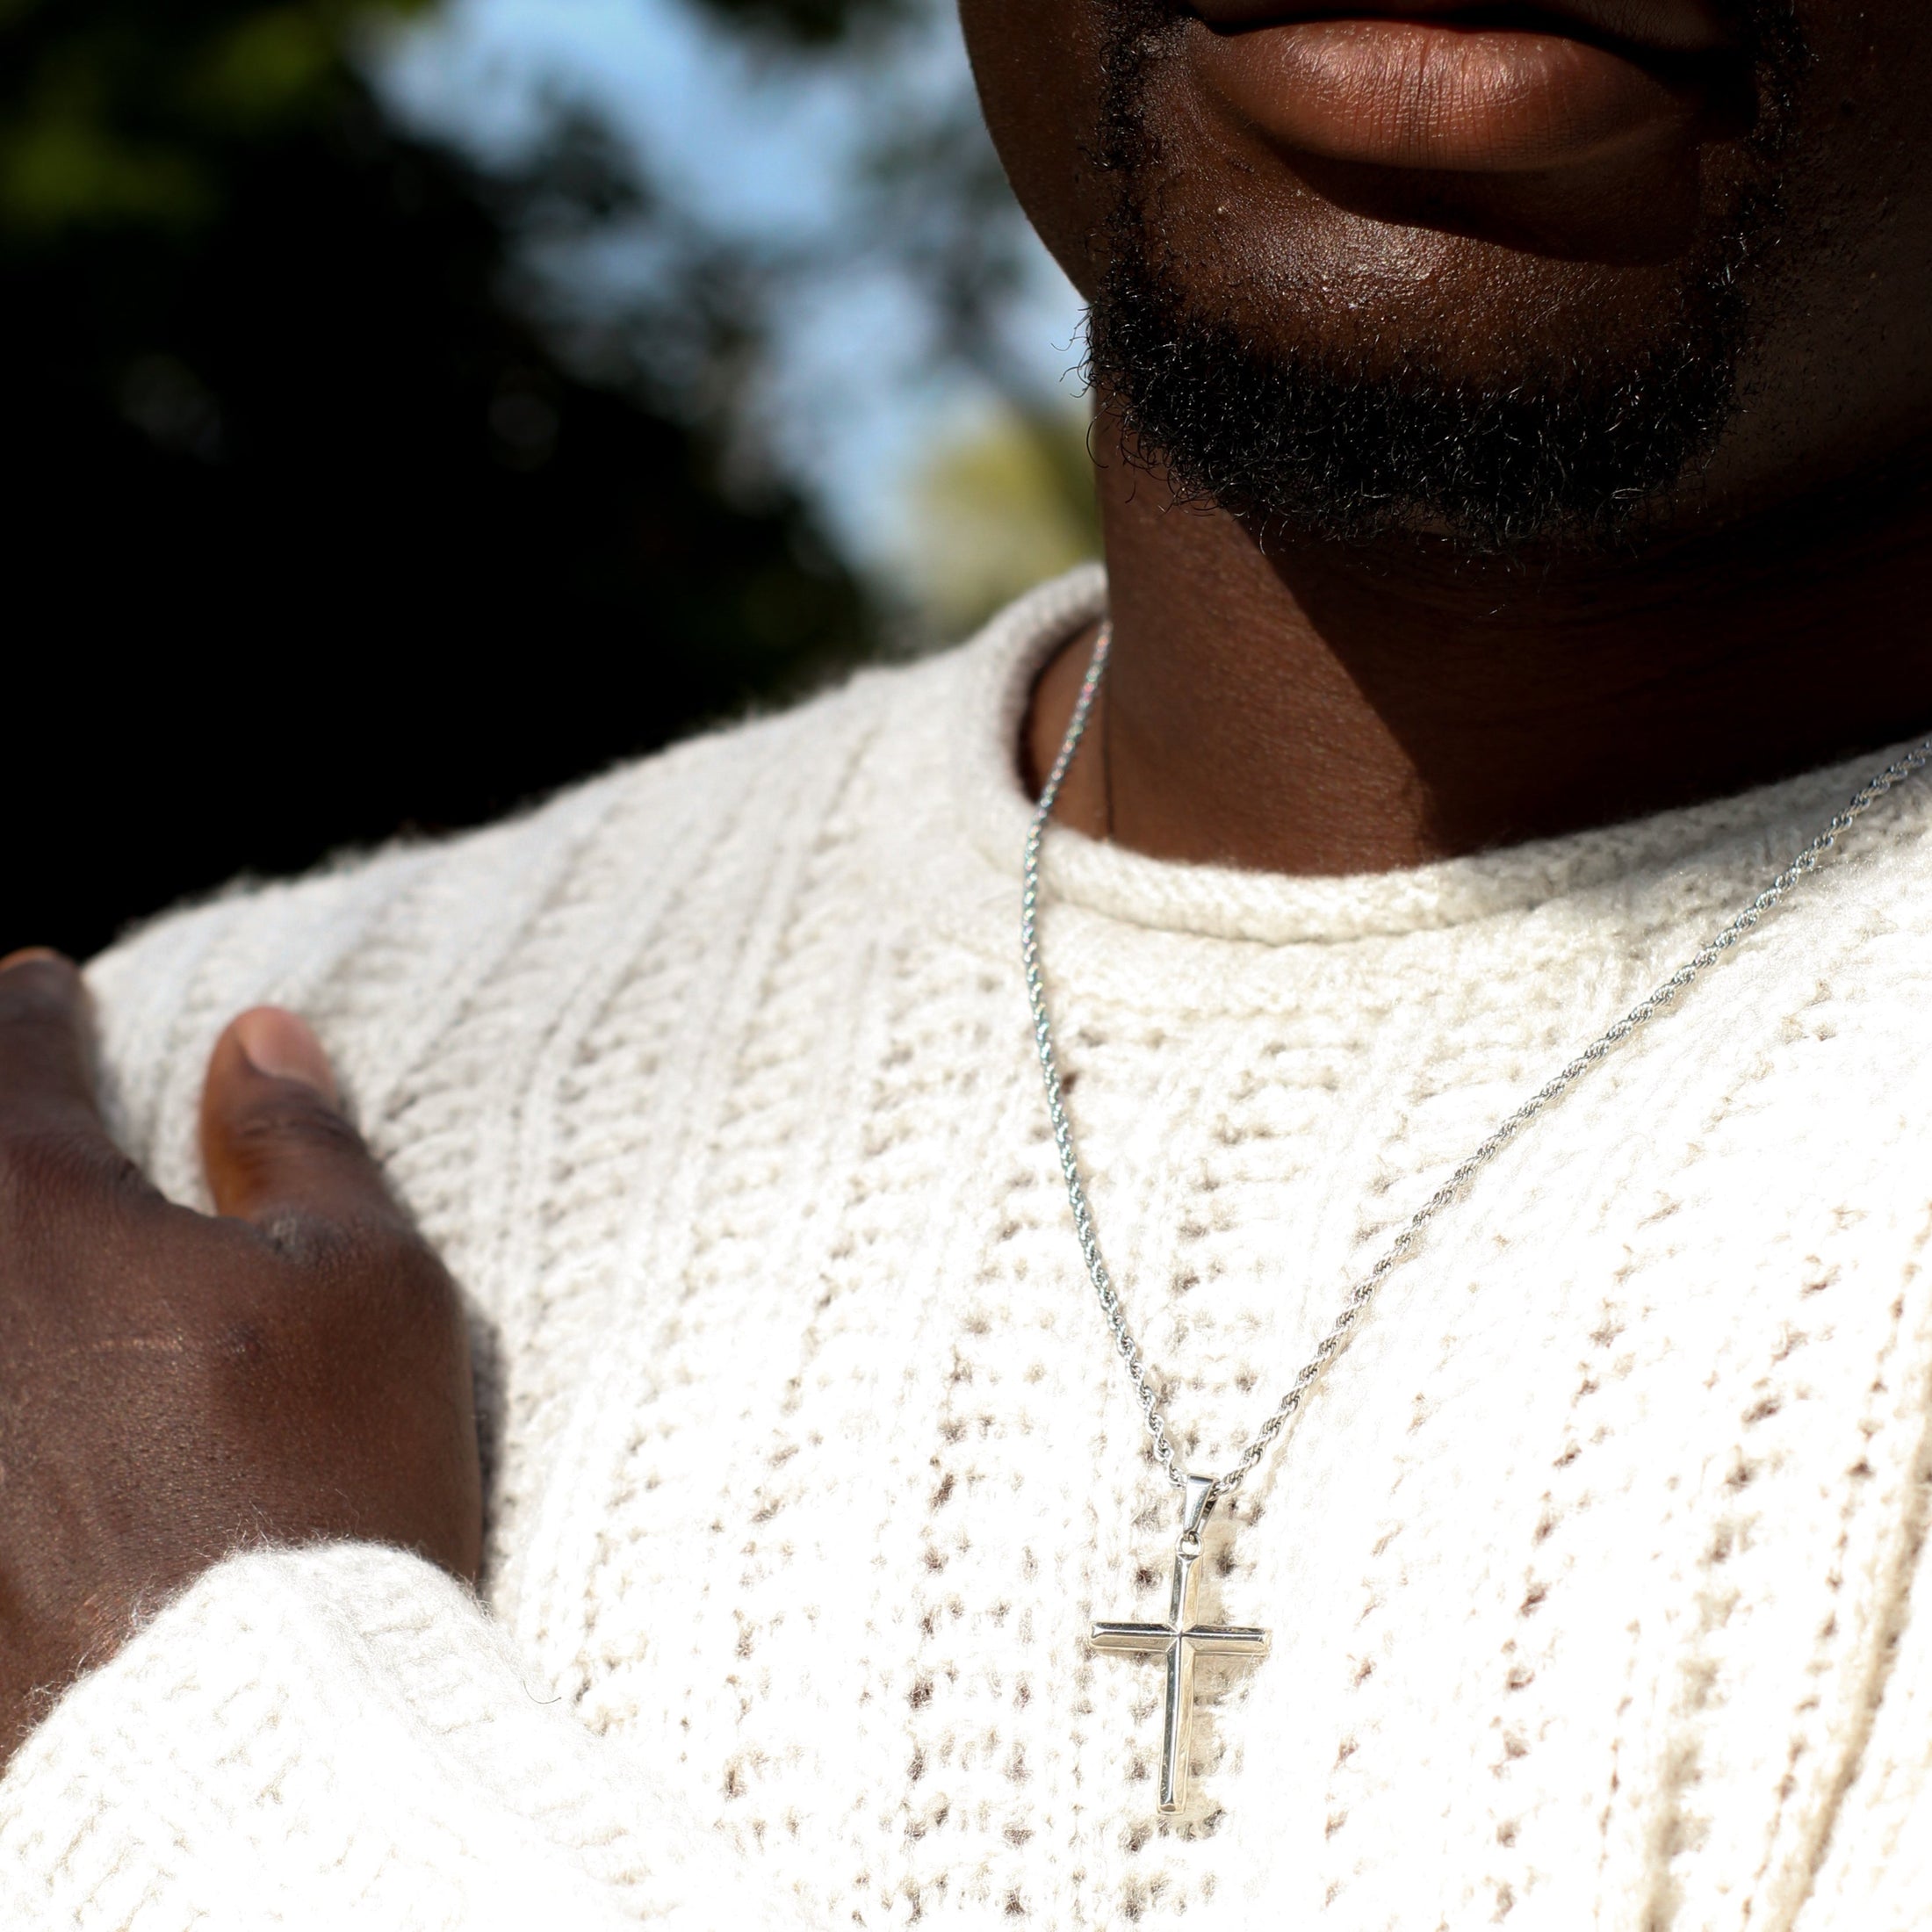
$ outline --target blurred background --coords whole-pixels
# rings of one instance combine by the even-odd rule
[[[1019,218],[982,130],[948,0],[0,0],[0,380],[4,382],[9,699],[1,776],[11,837],[0,947],[50,942],[84,956],[133,919],[243,873],[283,873],[393,834],[472,824],[713,720],[789,698],[866,658],[915,652],[967,632],[1009,595],[1097,549],[1079,381],[1080,304]]]

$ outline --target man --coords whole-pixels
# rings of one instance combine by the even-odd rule
[[[97,962],[98,1089],[72,970],[31,956],[1,972],[0,1614],[15,1754],[0,1794],[0,1884],[9,1925],[1215,1925],[1904,1928],[1932,1899],[1931,1165],[1917,1103],[1932,1063],[1932,779],[1913,775],[1932,691],[1920,629],[1932,369],[1932,13],[1907,0],[1558,0],[1543,10],[1208,0],[969,0],[965,18],[991,126],[1028,212],[1092,299],[1109,572],[1045,588],[964,651],[613,775],[515,824],[177,916]],[[1496,1144],[1491,1132],[1751,901],[1878,766],[1897,769],[1832,850]],[[1042,1098],[1018,949],[1028,804],[1078,718],[1088,724],[1045,843],[1037,962],[1065,1124]],[[1085,1180],[1115,1332],[1093,1307],[1062,1160]],[[1105,609],[1112,667],[1077,712]]]

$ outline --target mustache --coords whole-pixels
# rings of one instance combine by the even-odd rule
[[[1757,118],[1749,142],[1763,159],[1782,161],[1795,139],[1805,78],[1813,61],[1797,10],[1797,0],[1737,0],[1736,33],[1743,61],[1756,95]]]

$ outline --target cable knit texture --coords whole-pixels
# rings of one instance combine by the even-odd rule
[[[1030,674],[1102,595],[1092,573],[1045,588],[963,650],[618,771],[510,824],[163,919],[94,968],[118,1131],[173,1195],[198,1202],[191,1106],[215,1032],[246,1004],[284,1001],[317,1022],[357,1118],[472,1301],[491,1482],[487,1606],[404,1554],[356,1546],[239,1554],[201,1581],[61,1702],[0,1784],[0,1917],[9,1927],[761,1927],[1034,1926],[1906,1932],[1932,1908],[1932,1588],[1921,1559],[1932,1477],[1932,1138],[1918,1115],[1932,1071],[1932,780],[1885,801],[1799,898],[1510,1149],[1388,1280],[1370,1322],[1211,1538],[1204,1613],[1273,1630],[1258,1668],[1204,1665],[1191,1808],[1158,1818],[1159,1666],[1085,1650],[1089,1619],[1160,1614],[1177,1517],[1083,1278],[1041,1100],[1015,955],[1023,800],[1013,754]],[[1191,1466],[1228,1462],[1384,1240],[1496,1120],[1748,897],[1865,775],[1866,763],[1635,825],[1389,876],[1308,882],[1164,865],[1054,833],[1043,944],[1099,1229]]]

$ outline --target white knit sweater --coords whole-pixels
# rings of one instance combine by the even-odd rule
[[[1163,1610],[1175,1514],[1084,1280],[1042,1110],[1015,952],[1023,801],[1012,755],[1029,674],[1100,595],[1092,574],[1048,587],[963,651],[624,769],[514,823],[162,920],[94,969],[120,1130],[172,1194],[198,1200],[191,1107],[216,1029],[251,1001],[291,1003],[318,1023],[364,1130],[474,1302],[493,1499],[485,1605],[407,1554],[355,1545],[231,1558],[66,1697],[0,1784],[0,1922],[11,1927],[690,1928],[1123,1927],[1899,1932],[1932,1920],[1932,1272],[1930,779],[1885,801],[1799,898],[1520,1140],[1389,1280],[1369,1323],[1220,1530],[1203,1611],[1274,1632],[1260,1667],[1203,1674],[1193,1806],[1175,1823],[1157,1817],[1159,1666],[1086,1651],[1088,1621]],[[1165,865],[1055,833],[1044,943],[1100,1231],[1193,1465],[1220,1467],[1284,1386],[1357,1270],[1490,1125],[1749,896],[1864,775],[1864,764],[1641,824],[1391,876],[1305,882]]]

